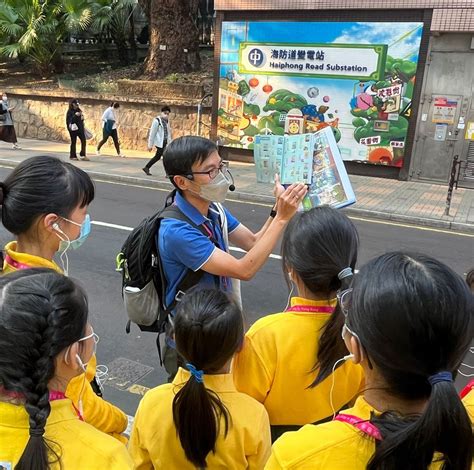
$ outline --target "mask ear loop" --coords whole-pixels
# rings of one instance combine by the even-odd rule
[[[335,417],[337,413],[335,409],[333,399],[333,394],[335,386],[335,371],[338,364],[354,357],[354,355],[353,354],[349,354],[340,359],[335,362],[331,372],[332,381],[330,391],[330,397],[329,395],[331,409],[333,413],[333,421]]]
[[[292,295],[293,295],[294,289],[294,284],[292,280],[290,280],[291,284],[291,286],[289,294],[287,301],[286,306],[284,310],[285,312],[289,307],[290,303]]]
[[[52,228],[58,232],[60,233],[56,233],[56,234],[58,238],[62,241],[64,241],[67,243],[67,247],[62,251],[60,255],[60,259],[64,274],[68,277],[68,267],[69,265],[67,252],[70,246],[71,242],[69,238],[62,230],[57,223],[53,223]],[[61,234],[67,239],[63,239],[59,234]]]

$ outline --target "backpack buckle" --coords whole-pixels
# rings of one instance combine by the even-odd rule
[[[186,293],[180,290],[176,293],[175,297],[175,301],[178,302],[180,302],[184,296],[185,294]]]

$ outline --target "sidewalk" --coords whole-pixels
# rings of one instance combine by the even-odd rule
[[[349,215],[368,218],[373,218],[459,231],[474,233],[474,190],[461,188],[454,191],[449,216],[444,216],[447,186],[417,182],[403,182],[395,180],[351,175],[358,203],[344,210]],[[108,155],[96,156],[89,145],[90,162],[73,162],[97,179],[134,184],[149,187],[171,189],[171,184],[165,177],[161,161],[151,169],[153,176],[148,178],[141,169],[153,154],[147,152],[125,151],[127,158],[119,158],[112,155],[113,150],[107,148]],[[231,162],[230,168],[235,180],[236,191],[229,194],[229,198],[271,204],[273,200],[272,195],[272,184],[257,184],[253,164]],[[0,142],[0,166],[13,167],[23,160],[35,155],[46,154],[68,159],[69,144],[28,139],[23,139],[19,142],[23,150],[13,151],[8,143]]]

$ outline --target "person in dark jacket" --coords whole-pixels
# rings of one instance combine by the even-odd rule
[[[2,93],[0,93],[0,140],[9,143],[13,144],[13,150],[19,150],[20,148],[17,142],[17,138],[14,126],[11,112],[15,107],[10,107],[7,96],[5,92]]]
[[[73,99],[70,103],[66,116],[66,125],[71,138],[70,153],[70,160],[78,160],[76,152],[76,146],[77,138],[79,138],[81,143],[81,148],[79,156],[79,159],[85,161],[90,161],[86,156],[86,143],[84,121],[84,116],[82,111],[79,106],[79,103],[77,99]]]

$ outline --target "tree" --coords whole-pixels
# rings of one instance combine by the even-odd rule
[[[0,0],[0,54],[12,58],[30,58],[38,72],[44,75],[48,75],[53,72],[63,72],[63,62],[61,54],[61,44],[68,32],[84,29],[91,23],[91,12],[87,5],[87,0]]]
[[[120,63],[123,65],[129,64],[127,39],[134,39],[134,33],[130,27],[130,19],[133,15],[133,8],[134,0],[88,0],[88,4],[91,10],[93,19],[90,27],[91,31],[97,34],[110,34],[116,46]]]
[[[149,49],[144,68],[145,75],[150,78],[160,78],[172,73],[188,72],[198,70],[201,63],[199,53],[199,31],[196,23],[199,0],[137,0],[148,18],[150,33]]]

